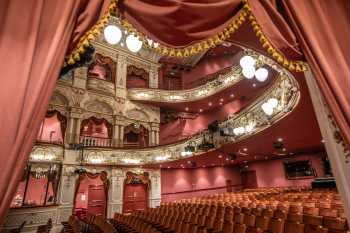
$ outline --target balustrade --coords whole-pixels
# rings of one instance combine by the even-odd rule
[[[85,146],[89,147],[90,146],[95,147],[93,146],[100,147],[112,147],[112,139],[110,138],[93,137],[91,136],[80,136],[80,143],[81,143]]]

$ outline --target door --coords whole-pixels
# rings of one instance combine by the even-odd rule
[[[147,184],[126,184],[124,188],[124,193],[123,212],[126,213],[130,213],[134,211],[141,210],[145,210],[148,206],[148,205]]]
[[[107,199],[104,187],[104,185],[89,185],[88,194],[88,203],[87,212],[97,216],[104,216],[105,218],[106,208],[106,199]]]
[[[242,171],[241,174],[241,182],[242,186],[244,189],[249,188],[257,188],[257,181],[256,172],[255,170],[251,170],[249,171]]]

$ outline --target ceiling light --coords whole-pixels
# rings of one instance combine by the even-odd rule
[[[240,60],[240,65],[243,69],[247,68],[252,67],[255,65],[256,61],[253,57],[249,56],[245,55],[247,56],[243,56]]]
[[[223,105],[222,101],[221,103],[220,101],[219,105]]]
[[[252,66],[253,67],[249,67],[243,68],[242,73],[245,78],[250,79],[254,78],[255,72],[255,68]]]
[[[212,106],[212,102],[209,102],[208,105],[211,106]]]
[[[254,87],[256,87],[256,84],[254,83],[251,85]]]
[[[224,100],[225,99],[221,98],[220,101],[223,102]]]
[[[233,133],[236,135],[240,135],[244,133],[245,132],[245,128],[243,127],[238,127],[233,129]]]
[[[122,37],[122,32],[119,27],[118,27],[114,25],[108,25],[104,30],[104,37],[107,42],[108,43],[114,45],[120,42],[120,41]]]
[[[151,39],[147,39],[148,45],[151,47],[153,44],[153,40]]]
[[[278,100],[275,98],[271,98],[266,102],[273,108],[277,107],[278,103]]]
[[[268,77],[268,70],[265,68],[260,68],[255,71],[255,75],[256,79],[260,82],[262,82],[266,81],[266,80]]]
[[[202,112],[203,110],[204,109],[199,109],[199,112]]]
[[[269,103],[265,102],[261,107],[265,114],[270,116],[271,115],[273,114],[273,108]]]
[[[156,48],[159,46],[159,43],[155,42],[153,42],[153,47]]]
[[[127,48],[132,52],[136,53],[137,52],[142,48],[142,41],[139,40],[139,38],[134,36],[134,35],[131,34],[127,36],[126,41]]]
[[[230,97],[233,98],[234,96],[234,94],[230,94]]]
[[[154,159],[157,161],[163,161],[167,160],[170,156],[168,155],[164,155],[166,156],[158,156]]]
[[[245,151],[249,150],[247,148],[243,148],[243,151],[247,152]]]
[[[136,159],[133,159],[125,158],[121,160],[124,161],[122,162],[129,164],[136,164],[140,163],[140,160]]]
[[[247,132],[251,132],[253,130],[254,126],[253,124],[248,124],[250,125],[245,126],[245,131]]]
[[[189,109],[190,108],[186,107],[185,110],[188,111]]]
[[[219,155],[218,158],[222,158],[222,155]]]

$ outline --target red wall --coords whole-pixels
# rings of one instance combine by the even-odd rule
[[[215,57],[210,57],[202,59],[199,63],[194,66],[189,72],[184,72],[183,75],[183,79],[184,87],[188,88],[192,88],[198,85],[193,85],[195,84],[197,80],[199,80],[210,74],[213,74],[223,69],[231,66],[235,63],[236,63],[238,59],[236,56],[228,55],[227,56]]]
[[[178,199],[206,195],[211,193],[224,192],[226,191],[226,180],[230,179],[233,186],[234,185],[240,184],[240,178],[238,169],[230,166],[231,167],[215,167],[207,168],[185,169],[161,169],[161,185],[162,201],[172,201]],[[205,190],[207,189],[214,189],[212,190]]]
[[[217,193],[226,192],[226,180],[230,179],[232,185],[237,185],[237,188],[240,188],[241,181],[240,172],[240,168],[237,166],[229,166],[225,167],[217,167],[188,169],[161,169],[161,189],[162,201],[172,201],[180,199],[206,195]],[[278,159],[265,161],[261,161],[248,164],[248,170],[256,170],[257,182],[258,187],[274,187],[297,186],[309,186],[314,178],[308,179],[287,180],[285,174],[283,164],[287,159],[283,158],[284,159]],[[313,168],[314,168],[318,177],[324,176],[323,167],[321,157],[325,155],[321,153],[319,154],[309,154],[296,156],[293,158],[288,158],[291,160],[311,160]]]
[[[306,186],[310,185],[314,178],[287,180],[285,175],[283,163],[286,159],[279,159],[275,160],[264,161],[253,163],[248,164],[248,170],[254,170],[256,171],[258,187],[274,187],[295,186]],[[309,155],[302,155],[290,159],[301,160],[311,160],[312,165],[316,172],[317,176],[321,177],[325,175],[324,174],[322,162],[321,158],[322,154],[313,154]]]
[[[61,126],[60,122],[57,117],[57,115],[55,115],[49,118],[47,116],[41,124],[37,139],[37,140],[42,141],[50,142],[50,134],[51,136],[51,142],[63,142],[63,139],[61,130]]]
[[[193,119],[179,120],[174,121],[167,124],[161,125],[160,130],[160,144],[166,144],[174,142],[190,136],[197,133],[202,130],[206,129],[209,124],[216,120],[221,121],[225,120],[229,115],[235,113],[241,109],[243,104],[242,101],[237,99],[224,105],[219,107],[212,111],[207,112],[200,114],[197,118]]]

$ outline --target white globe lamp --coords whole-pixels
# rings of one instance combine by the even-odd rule
[[[118,27],[114,25],[108,25],[104,30],[104,37],[107,42],[108,43],[114,45],[119,43],[122,37],[122,32],[119,27]]]
[[[278,104],[278,100],[275,98],[270,98],[267,103],[273,108],[276,108]]]
[[[256,79],[260,82],[263,82],[267,80],[268,76],[268,70],[265,68],[260,68],[256,70],[255,75]]]
[[[262,109],[266,115],[271,116],[273,114],[273,110],[272,106],[268,103],[267,102],[263,104],[262,105],[261,107]]]
[[[247,67],[243,68],[242,73],[245,78],[250,79],[254,78],[255,73],[255,69],[254,66],[250,66],[252,67]]]
[[[126,45],[128,49],[132,52],[136,53],[137,52],[142,48],[142,41],[139,40],[139,38],[134,36],[134,35],[131,34],[127,36],[126,41]]]
[[[243,56],[240,60],[240,65],[243,69],[246,68],[250,67],[254,67],[254,66],[256,62],[256,61],[253,57],[246,55],[247,56]]]

